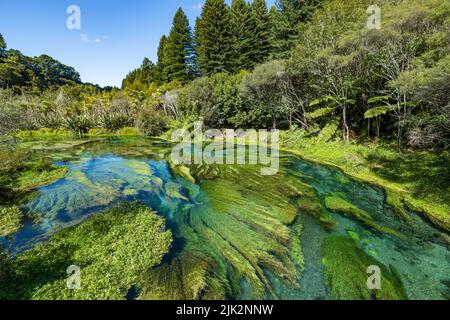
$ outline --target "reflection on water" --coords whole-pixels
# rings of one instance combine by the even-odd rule
[[[146,140],[96,142],[63,151],[51,150],[41,151],[52,155],[55,163],[69,167],[69,174],[63,179],[38,190],[25,201],[24,208],[39,217],[37,223],[30,222],[13,237],[11,251],[15,253],[25,250],[37,242],[44,241],[55,231],[78,223],[99,211],[123,200],[143,202],[163,215],[174,234],[175,244],[163,264],[149,273],[149,286],[143,293],[145,298],[219,298],[224,297],[247,298],[320,299],[333,299],[324,282],[321,249],[322,240],[331,234],[341,235],[355,239],[363,250],[386,266],[393,265],[400,275],[409,298],[414,299],[448,298],[450,252],[440,240],[443,232],[435,229],[421,217],[409,211],[412,220],[407,224],[400,220],[386,202],[384,191],[352,180],[335,170],[283,155],[281,173],[275,177],[261,177],[256,169],[249,166],[233,166],[223,170],[214,178],[199,174],[196,184],[180,176],[170,166],[164,155],[170,150],[166,145]],[[325,196],[337,195],[366,212],[379,224],[401,233],[400,237],[377,231],[356,219],[329,211],[325,212],[336,225],[329,231],[294,203],[298,198],[308,197],[325,211]],[[151,285],[164,288],[160,293],[151,289]]]

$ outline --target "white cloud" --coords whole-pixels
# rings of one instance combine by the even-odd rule
[[[102,41],[102,39],[98,38],[96,38],[95,41],[97,43],[101,43]]]
[[[201,10],[203,6],[203,4],[202,3],[198,3],[194,5],[193,8],[195,10]]]

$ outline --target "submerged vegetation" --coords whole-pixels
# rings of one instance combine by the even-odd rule
[[[139,282],[142,272],[160,263],[163,257],[170,248],[172,237],[170,231],[165,231],[164,220],[145,206],[132,203],[117,206],[97,215],[91,219],[77,227],[59,232],[47,243],[38,245],[32,249],[16,256],[14,260],[2,267],[2,273],[8,275],[8,281],[0,282],[0,298],[29,299],[125,299],[130,289]],[[68,290],[66,269],[72,264],[80,267],[82,271],[82,290]]]
[[[408,299],[449,298],[450,199],[449,115],[450,2],[435,0],[377,1],[382,13],[382,30],[367,29],[367,9],[372,0],[278,0],[270,10],[264,0],[233,0],[229,6],[222,0],[207,0],[193,29],[181,7],[176,13],[170,33],[160,39],[157,64],[145,58],[141,66],[127,75],[120,89],[81,83],[78,72],[45,55],[31,59],[8,47],[0,33],[0,265],[0,299]],[[257,165],[175,165],[169,158],[171,143],[144,137],[169,137],[176,128],[190,129],[200,119],[206,128],[247,128],[282,129],[281,167],[277,175],[263,177]],[[66,290],[67,268],[74,264],[82,269],[82,290]],[[371,290],[367,286],[367,268],[374,264],[382,270],[382,290]]]
[[[323,251],[323,263],[325,267],[325,276],[335,298],[342,300],[401,300],[408,299],[397,272],[392,266],[388,268],[384,266],[378,261],[359,248],[355,240],[344,237],[325,237],[322,247]],[[377,266],[381,268],[382,282],[381,290],[370,290],[367,285],[367,270],[369,266]]]

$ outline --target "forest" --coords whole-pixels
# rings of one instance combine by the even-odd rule
[[[236,170],[256,184],[267,184],[267,191],[249,188],[249,203],[280,203],[275,214],[266,212],[262,221],[255,218],[260,212],[246,211],[242,189],[232,193],[237,184],[227,169],[206,168],[170,168],[181,176],[200,185],[211,199],[210,222],[193,221],[173,229],[174,221],[166,216],[166,224],[156,213],[167,209],[140,206],[125,209],[133,213],[120,219],[125,203],[110,209],[113,191],[108,189],[116,180],[103,184],[103,170],[92,177],[71,166],[61,167],[47,158],[35,160],[35,153],[46,149],[46,143],[57,141],[58,162],[63,144],[78,148],[88,140],[116,137],[156,137],[167,141],[175,129],[192,127],[194,122],[201,120],[207,129],[281,129],[281,148],[307,161],[340,170],[338,176],[343,185],[351,179],[383,190],[385,201],[397,218],[406,223],[415,212],[425,219],[416,231],[416,221],[410,225],[414,232],[401,229],[408,237],[428,223],[438,230],[434,234],[445,247],[450,249],[450,2],[439,0],[279,0],[270,9],[264,0],[232,0],[230,5],[223,0],[207,0],[193,26],[181,7],[175,14],[171,28],[160,40],[156,62],[144,57],[142,64],[127,74],[120,88],[83,83],[78,72],[47,55],[29,57],[7,46],[7,40],[0,33],[0,237],[9,238],[21,228],[24,220],[34,219],[32,214],[25,217],[19,203],[37,188],[47,186],[60,179],[88,188],[105,213],[56,235],[47,246],[41,245],[19,254],[16,260],[8,258],[8,246],[0,255],[0,279],[14,279],[14,286],[0,284],[0,299],[15,297],[45,299],[116,299],[128,297],[123,290],[139,283],[142,299],[209,299],[245,297],[237,274],[245,274],[256,298],[284,296],[270,284],[270,277],[259,265],[271,266],[274,275],[294,283],[296,270],[305,269],[301,244],[291,240],[305,226],[293,227],[297,217],[287,205],[295,201],[297,210],[308,212],[326,231],[337,223],[326,211],[343,214],[378,232],[396,236],[395,225],[381,226],[364,211],[351,203],[352,198],[333,192],[317,195],[303,182],[277,177],[264,182],[252,172]],[[371,262],[376,255],[368,255],[356,245],[360,237],[348,230],[324,239],[322,249],[327,282],[333,297],[341,299],[367,299],[375,296],[355,282],[361,271],[353,263],[349,273],[359,274],[352,282],[338,273],[348,261]],[[61,273],[70,255],[76,263],[87,266],[87,278],[100,280],[81,293],[64,293],[61,289]],[[239,228],[239,218],[226,222],[219,215],[226,200],[213,191],[226,193],[243,215],[256,221],[249,229],[246,244],[226,233]],[[197,193],[190,183],[177,187],[162,174],[157,178],[143,181],[174,201],[175,206]],[[377,299],[402,299],[408,296],[395,268],[384,263],[388,286],[375,295]],[[158,243],[131,269],[124,262],[142,254],[137,245],[128,249],[124,244],[136,241]],[[163,170],[159,167],[146,167],[127,158],[131,152],[113,150],[125,158],[134,175]],[[108,284],[102,272],[108,253],[114,251],[118,258],[109,276],[115,279]],[[381,28],[368,28],[368,21],[373,13],[368,8],[375,3],[381,10]],[[35,150],[9,147],[13,140],[23,144],[45,141]],[[195,275],[187,280],[177,280],[174,269]],[[176,245],[181,238],[192,239],[184,252]],[[122,186],[124,195],[133,197],[138,191]],[[35,272],[42,263],[50,272],[44,276]],[[291,259],[284,260],[284,243],[290,243],[289,252]],[[136,275],[155,266],[143,281]],[[171,263],[163,259],[164,254],[174,248]],[[237,256],[248,249],[248,253],[241,265]],[[272,227],[281,230],[276,236],[266,220],[269,215]],[[119,234],[119,246],[113,246],[112,237]],[[236,224],[221,232],[220,224]],[[347,254],[337,257],[330,253],[340,250]],[[170,287],[171,297],[165,296],[164,286]],[[223,252],[224,261],[210,252]],[[79,202],[88,201],[88,195],[80,195]],[[204,238],[212,247],[199,246]],[[446,289],[445,299],[450,297],[447,276]],[[145,236],[145,226],[150,230],[151,239]],[[55,208],[62,202],[49,199]],[[220,176],[221,183],[210,177]],[[225,239],[234,245],[221,243]]]

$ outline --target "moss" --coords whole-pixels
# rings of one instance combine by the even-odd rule
[[[26,131],[22,131],[16,134],[15,136],[20,139],[27,141],[46,140],[65,140],[71,137],[72,136],[70,132],[66,130],[62,129],[47,129],[43,129]]]
[[[367,225],[380,232],[387,233],[398,236],[400,236],[400,234],[393,230],[387,227],[380,225],[374,221],[370,215],[349,202],[339,197],[335,196],[326,196],[325,199],[325,204],[328,209],[337,213],[340,213],[363,222]]]
[[[293,143],[286,139],[286,133],[282,133],[282,150],[289,152],[309,161],[337,168],[341,170],[346,174],[360,181],[377,186],[402,199],[405,205],[416,212],[424,214],[436,225],[450,232],[450,194],[448,184],[448,168],[450,167],[448,154],[421,153],[415,152],[399,153],[375,144],[348,144],[340,142],[314,143],[307,141]],[[398,210],[399,206],[396,206],[394,201],[394,210]],[[399,214],[404,215],[399,211],[395,211]]]
[[[360,237],[358,233],[351,231],[347,231],[347,233],[350,237],[351,238],[356,241],[358,242],[360,241]]]
[[[317,198],[313,199],[308,197],[301,197],[297,200],[297,204],[301,211],[315,218],[319,222],[321,226],[327,230],[333,229],[336,225],[336,223],[330,215],[324,209]]]
[[[135,160],[131,160],[127,159],[124,163],[125,166],[131,169],[136,173],[141,174],[147,176],[152,176],[153,174],[153,172],[149,164],[143,161]]]
[[[393,192],[387,190],[386,195],[386,201],[393,209],[399,218],[405,222],[409,222],[411,218],[410,217],[406,211],[401,197],[397,194]]]
[[[0,283],[0,298],[14,297],[16,299],[70,299],[102,299],[125,299],[128,290],[141,279],[141,275],[148,269],[160,264],[164,255],[169,251],[172,239],[170,231],[165,231],[164,220],[146,207],[135,203],[120,205],[93,217],[77,227],[62,231],[53,236],[49,242],[35,247],[18,255],[12,262],[14,271],[7,276],[8,281]],[[66,270],[69,265],[78,265],[81,269],[81,290],[68,290],[66,286],[67,275]]]
[[[17,192],[27,192],[33,189],[50,184],[65,177],[68,172],[68,168],[62,167],[53,166],[52,168],[47,170],[39,171],[32,169],[21,172],[16,181],[13,188]]]
[[[325,278],[331,293],[336,299],[347,300],[368,300],[372,299],[381,300],[405,300],[407,297],[400,278],[395,269],[391,267],[387,268],[374,258],[366,254],[363,250],[359,248],[354,240],[344,237],[336,236],[332,236],[324,239],[322,247],[323,261],[325,269]],[[369,266],[378,266],[381,270],[381,290],[370,290],[367,286],[367,281],[370,275],[366,273]]]
[[[7,237],[13,234],[19,230],[22,226],[23,214],[21,210],[15,206],[10,207],[0,207],[0,237]]]
[[[291,255],[294,261],[299,267],[303,272],[305,265],[304,257],[301,244],[301,240],[302,230],[303,228],[301,224],[296,224],[292,229],[292,234],[291,239],[292,237],[290,255]]]
[[[162,265],[147,272],[143,281],[144,286],[139,299],[148,300],[222,300],[230,296],[230,290],[227,284],[227,279],[219,274],[217,267],[217,263],[211,258],[199,252],[184,251],[180,256],[177,256]]]

